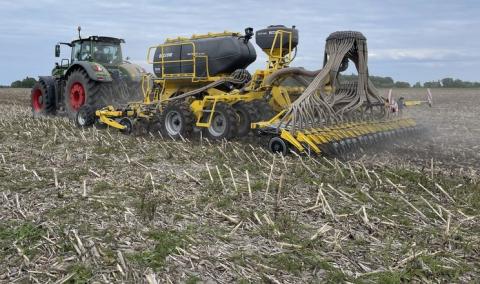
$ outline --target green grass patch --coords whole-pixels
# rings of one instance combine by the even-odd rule
[[[153,231],[148,234],[150,239],[154,240],[154,244],[153,248],[142,252],[135,253],[128,255],[129,259],[138,264],[150,267],[154,269],[158,269],[162,268],[165,264],[165,260],[167,256],[174,252],[176,247],[182,247],[185,243],[185,234],[177,231],[169,230],[160,230],[156,231]]]
[[[40,226],[30,222],[20,223],[14,222],[10,223],[0,224],[0,248],[1,246],[0,254],[8,254],[15,250],[12,244],[15,243],[21,248],[26,256],[30,256],[34,255],[36,251],[35,246],[36,242],[41,239],[42,235],[46,234],[46,230]]]
[[[70,278],[68,283],[88,283],[90,279],[93,275],[93,272],[91,267],[85,264],[79,263],[75,263],[70,266],[67,268],[68,273],[74,273],[74,275]]]

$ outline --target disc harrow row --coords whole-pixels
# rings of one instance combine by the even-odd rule
[[[316,128],[300,131],[298,130],[292,133],[292,129],[280,128],[280,135],[271,138],[269,144],[269,149],[273,152],[278,152],[285,155],[291,151],[312,154],[343,155],[348,151],[352,151],[360,148],[364,148],[388,141],[397,138],[401,138],[405,135],[414,135],[419,129],[414,120],[408,118],[406,119],[400,119],[380,121],[342,123],[330,127]]]

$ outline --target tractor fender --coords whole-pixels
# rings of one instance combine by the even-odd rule
[[[118,66],[119,68],[124,74],[128,75],[129,79],[134,82],[141,82],[142,78],[146,73],[145,69],[140,66],[141,65],[134,64],[127,62],[124,63]]]
[[[45,84],[47,87],[47,95],[55,98],[55,101],[57,104],[58,100],[56,96],[55,83],[55,78],[52,76],[39,76],[39,81],[45,83]]]
[[[88,75],[92,80],[100,82],[111,82],[112,78],[110,74],[106,68],[102,65],[98,63],[85,61],[76,61],[67,69],[65,73],[65,77],[68,77],[73,70],[80,68],[86,71]]]

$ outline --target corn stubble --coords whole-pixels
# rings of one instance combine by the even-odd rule
[[[0,95],[0,256],[0,282],[59,282],[77,281],[170,283],[214,280],[223,283],[245,280],[254,282],[299,283],[320,281],[381,282],[424,281],[471,282],[480,277],[480,224],[479,220],[480,196],[478,165],[480,160],[477,147],[480,131],[474,120],[479,111],[480,95],[474,91],[452,90],[438,91],[435,110],[407,110],[431,129],[429,134],[419,139],[385,146],[382,152],[361,152],[348,160],[290,155],[286,157],[271,155],[259,145],[242,141],[215,143],[206,140],[186,142],[163,139],[156,133],[128,136],[110,130],[78,129],[63,117],[33,119],[25,99],[29,91],[2,89]],[[470,103],[457,105],[462,100]]]

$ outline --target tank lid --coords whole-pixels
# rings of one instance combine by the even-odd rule
[[[241,36],[241,33],[237,32],[225,31],[224,32],[216,33],[212,33],[210,32],[206,34],[198,34],[200,35],[195,34],[190,37],[186,37],[168,38],[166,39],[165,43],[173,43],[186,41],[198,39],[211,38],[221,37],[232,36]]]

